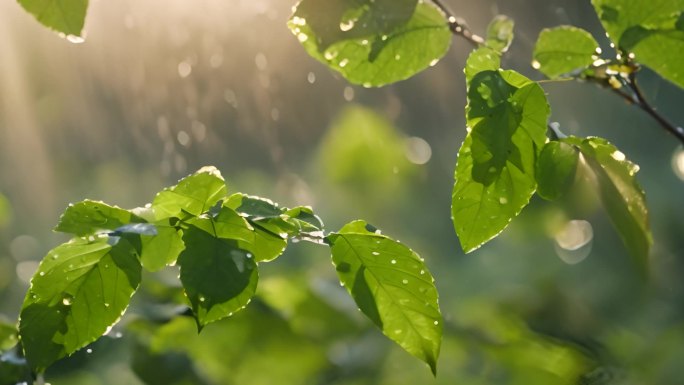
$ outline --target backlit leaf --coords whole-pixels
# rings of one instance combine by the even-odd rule
[[[323,1],[311,0],[303,0],[298,6],[288,24],[291,30],[311,56],[343,75],[348,81],[368,87],[376,87],[406,79],[436,63],[448,50],[451,40],[451,35],[444,15],[431,4],[408,0],[363,0],[359,1],[345,0]]]
[[[84,236],[91,235],[104,230],[115,230],[125,225],[132,223],[143,223],[145,220],[124,209],[115,206],[111,206],[103,202],[87,200],[73,204],[70,204],[60,218],[58,224],[55,228],[55,231],[73,234],[79,236]]]
[[[175,263],[180,253],[185,247],[182,238],[182,230],[170,225],[167,220],[155,222],[157,235],[140,235],[141,244],[142,244],[140,257],[142,265],[146,270],[154,272],[160,270],[164,267]]]
[[[183,212],[197,216],[207,211],[221,199],[225,197],[227,190],[224,179],[216,168],[211,167],[205,167],[193,174],[180,180],[178,184],[159,192],[152,203],[152,207],[158,220],[171,217],[181,217]]]
[[[41,263],[32,281],[21,311],[19,327],[22,342],[28,362],[37,371],[43,370],[55,361],[73,353],[94,341],[107,332],[122,316],[141,280],[141,268],[135,249],[124,239],[101,237],[92,242],[82,239],[75,239],[50,251]]]
[[[254,234],[247,222],[234,211],[224,207],[215,218],[199,218],[191,221],[189,226],[183,230],[183,240],[185,247],[178,258],[178,264],[181,269],[180,278],[195,315],[199,330],[208,324],[229,316],[241,310],[249,303],[255,292],[258,278],[257,266],[250,251],[240,246],[244,243],[251,244]]]
[[[595,176],[600,198],[612,222],[640,269],[647,271],[649,250],[653,242],[649,227],[648,214],[644,192],[638,183],[635,176],[638,171],[639,167],[626,159],[625,155],[605,139],[594,137],[583,139],[568,136],[564,141],[577,147],[582,153],[583,164],[591,170]]]
[[[652,68],[655,72],[684,89],[684,26],[682,22],[684,13],[684,0],[591,0],[600,19],[611,39],[624,55],[633,54],[636,61]]]
[[[438,295],[432,277],[422,259],[414,252],[402,244],[383,235],[362,221],[355,221],[348,224],[339,231],[328,236],[332,252],[332,259],[340,280],[361,310],[389,338],[396,342],[409,353],[426,362],[435,374],[442,336],[442,319],[438,304]]]
[[[498,52],[504,53],[509,49],[514,37],[514,28],[515,24],[512,19],[504,15],[497,15],[488,25],[486,41],[485,42],[486,46]]]
[[[498,52],[488,47],[481,47],[471,52],[467,60],[465,69],[466,83],[469,85],[474,76],[483,71],[497,71],[500,67],[501,58]]]
[[[544,29],[540,34],[535,46],[533,66],[541,72],[550,78],[556,78],[585,68],[589,66],[594,62],[599,46],[595,39],[585,30],[571,26],[562,26],[551,29]]]
[[[543,198],[549,200],[554,200],[559,198],[567,192],[573,183],[575,178],[579,156],[579,151],[573,146],[563,142],[555,141],[551,141],[544,146],[538,159],[536,168],[537,192]]]
[[[488,71],[476,74],[470,82],[468,92],[467,121],[469,132],[459,152],[452,201],[452,215],[455,228],[464,251],[470,252],[500,233],[508,224],[528,203],[537,186],[534,175],[536,157],[546,140],[546,124],[549,113],[549,108],[543,91],[539,85],[513,71]]]
[[[89,0],[18,0],[19,4],[28,12],[35,16],[38,21],[47,27],[67,35],[81,36]]]

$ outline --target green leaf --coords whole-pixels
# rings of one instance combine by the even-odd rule
[[[19,4],[28,12],[35,16],[38,21],[47,27],[67,35],[81,36],[84,24],[88,4],[88,0],[18,0]]]
[[[208,166],[201,169],[194,174],[187,177],[179,181],[178,185],[165,189],[158,193],[153,202],[152,207],[158,220],[173,217],[180,217],[183,212],[197,216],[207,211],[221,199],[225,197],[227,190],[224,179],[216,168],[212,166]]]
[[[80,236],[92,235],[105,230],[115,230],[122,226],[132,223],[143,223],[145,220],[124,209],[98,201],[85,200],[74,204],[70,204],[62,215],[57,225],[54,230],[60,232],[68,233]]]
[[[10,349],[16,345],[18,341],[16,325],[6,322],[2,319],[0,319],[0,353],[4,352]]]
[[[487,37],[485,43],[486,46],[498,52],[503,53],[507,51],[513,41],[514,35],[514,28],[515,24],[512,19],[504,15],[498,15],[489,23],[487,30]]]
[[[536,170],[536,180],[538,185],[537,192],[542,198],[549,200],[556,200],[565,194],[570,188],[574,182],[576,173],[579,156],[579,151],[573,146],[563,142],[555,141],[551,141],[544,146],[537,161]]]
[[[442,319],[438,304],[438,294],[431,275],[421,258],[414,252],[400,243],[381,234],[363,221],[354,221],[343,227],[339,232],[330,234],[328,240],[331,246],[332,258],[340,280],[361,310],[387,337],[396,342],[406,351],[427,363],[436,374],[436,364],[440,349],[442,334]]]
[[[459,152],[452,201],[452,215],[455,228],[464,251],[469,253],[500,233],[508,224],[528,203],[537,186],[534,175],[536,157],[546,140],[546,123],[550,110],[543,91],[539,85],[513,71],[483,71],[474,76],[470,82],[468,92],[467,121],[469,132]]]
[[[250,251],[242,246],[250,245],[253,240],[254,234],[246,221],[234,211],[224,207],[215,218],[199,218],[191,221],[189,226],[183,232],[183,240],[185,248],[177,260],[181,270],[180,278],[195,315],[199,330],[208,324],[229,316],[241,310],[249,303],[255,292],[258,279],[257,266]]]
[[[594,174],[600,198],[614,226],[639,267],[643,271],[647,271],[649,250],[653,242],[649,228],[648,213],[644,192],[638,183],[635,177],[639,167],[626,159],[625,155],[613,145],[604,139],[596,137],[582,139],[574,137],[569,137],[562,140],[565,142],[576,146],[581,152],[584,165],[590,169]]]
[[[141,235],[140,238],[142,247],[140,256],[142,265],[146,270],[154,272],[160,270],[168,265],[173,265],[176,261],[180,253],[184,250],[185,246],[182,239],[182,230],[170,225],[167,220],[154,223],[157,231],[157,235]]]
[[[471,52],[467,60],[465,70],[464,69],[467,85],[469,85],[472,79],[479,73],[485,71],[497,71],[500,67],[500,62],[501,58],[497,51],[486,47],[481,47]]]
[[[406,79],[434,64],[447,52],[451,41],[451,34],[443,14],[432,5],[414,0],[362,0],[358,1],[346,0],[323,1],[311,0],[302,0],[288,23],[289,27],[310,55],[341,74],[350,82],[368,87],[376,87]]]
[[[540,34],[535,46],[534,55],[533,67],[541,72],[550,78],[557,78],[586,68],[594,62],[599,48],[598,44],[591,34],[582,29],[571,26],[562,26],[551,29],[544,29]]]
[[[661,76],[667,79],[680,87],[684,88],[684,27],[681,22],[684,11],[684,0],[591,0],[604,27],[615,44],[624,55],[633,54],[636,61],[650,67]]]
[[[312,208],[307,206],[300,206],[290,209],[280,206],[269,199],[240,193],[237,193],[230,196],[223,205],[238,212],[252,224],[262,225],[266,224],[273,229],[273,233],[278,235],[282,238],[291,237],[298,237],[303,234],[307,233],[318,232],[323,229],[323,224],[320,218],[314,213]]]
[[[257,262],[269,262],[281,255],[287,245],[287,240],[288,236],[295,236],[299,235],[294,222],[290,224],[288,216],[285,213],[287,209],[279,207],[276,203],[264,198],[237,193],[232,195],[224,202],[224,206],[233,209],[246,219],[253,229],[253,238],[248,244],[242,243],[242,247],[244,247],[252,252]]]
[[[80,349],[106,333],[122,316],[141,280],[141,268],[135,249],[124,239],[99,237],[94,241],[77,238],[50,251],[41,263],[32,281],[21,311],[19,329],[26,357],[31,367],[38,371],[42,371],[55,361]]]

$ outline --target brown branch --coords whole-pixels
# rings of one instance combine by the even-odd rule
[[[441,0],[431,0],[442,12],[447,18],[450,31],[455,35],[463,38],[470,42],[473,46],[477,48],[484,44],[485,40],[480,36],[473,33],[462,19],[456,17]]]
[[[634,94],[635,104],[648,114],[655,120],[666,130],[676,137],[684,146],[684,128],[675,125],[670,122],[655,109],[646,99],[641,89],[637,84],[635,72],[631,72],[629,76],[628,86]]]

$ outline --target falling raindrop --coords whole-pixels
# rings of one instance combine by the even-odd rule
[[[354,98],[354,90],[352,87],[348,86],[347,85],[344,89],[343,95],[345,100],[349,102],[351,102]]]
[[[192,71],[192,67],[190,63],[186,61],[181,61],[178,65],[177,69],[178,73],[181,78],[185,78],[189,76],[190,75]]]
[[[262,71],[266,70],[268,66],[268,62],[264,54],[260,52],[256,55],[255,59],[255,63],[258,69]]]
[[[190,145],[190,137],[188,133],[182,130],[178,132],[177,136],[177,140],[182,146],[187,147]]]

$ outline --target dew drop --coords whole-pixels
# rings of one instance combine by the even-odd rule
[[[533,63],[531,64],[533,68],[538,70],[539,69],[541,68],[541,63],[539,61],[535,60],[531,62]]]
[[[373,255],[377,256],[381,254],[380,253],[376,251],[373,251],[372,254]]]
[[[89,354],[90,354],[94,351],[90,348],[89,348],[85,351]]]
[[[339,63],[339,67],[344,68],[349,62],[350,61],[346,58],[344,59],[342,59]]]
[[[408,280],[407,279],[403,279],[402,282],[404,285],[408,284]]]
[[[392,259],[391,262],[391,264],[395,264],[398,262],[394,259]]]
[[[45,272],[42,271],[38,274],[42,277],[45,276]]]
[[[503,205],[508,203],[508,201],[506,197],[500,197],[499,200],[500,204],[502,204]]]
[[[200,296],[199,299],[200,302],[205,302],[205,300],[206,300],[204,296]]]
[[[324,58],[327,60],[331,60],[335,58],[337,55],[338,54],[337,51],[326,51],[324,54]]]
[[[432,60],[429,64],[430,67],[432,67],[436,65],[439,61],[439,60],[440,59],[436,58]]]
[[[353,20],[349,20],[345,22],[344,21],[340,23],[339,27],[341,31],[345,32],[350,30],[354,27],[355,23],[355,21]]]
[[[73,297],[72,296],[67,294],[62,300],[63,305],[68,306],[70,306],[71,305],[73,301]]]
[[[85,42],[85,40],[83,37],[75,35],[67,35],[66,38],[69,42],[76,44],[80,44]]]
[[[343,92],[343,96],[346,101],[350,102],[354,99],[355,93],[353,88],[349,86],[346,86]]]
[[[432,323],[435,325],[439,325],[439,321],[436,320]]]

